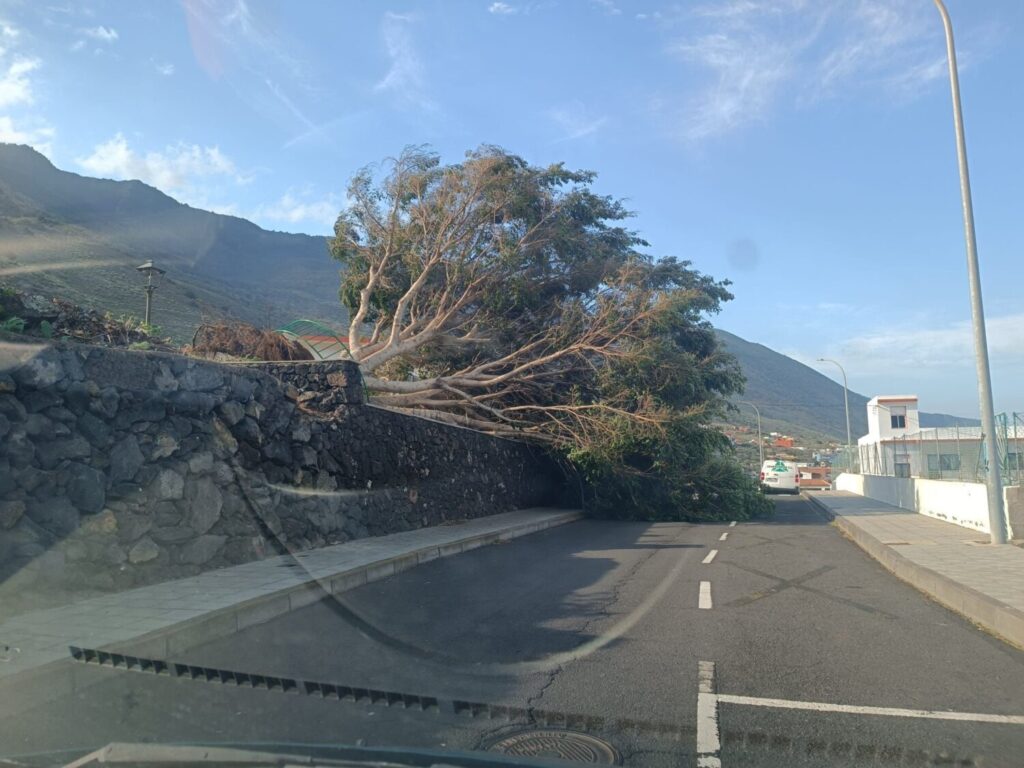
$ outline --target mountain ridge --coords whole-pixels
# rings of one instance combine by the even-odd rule
[[[45,156],[24,145],[0,144],[0,223],[8,233],[22,235],[22,242],[0,243],[0,256],[37,269],[30,286],[38,290],[66,288],[59,275],[47,275],[47,265],[65,262],[70,255],[82,263],[111,261],[101,281],[82,273],[77,281],[89,283],[98,297],[106,298],[103,282],[111,282],[110,266],[116,267],[117,279],[129,285],[138,278],[131,272],[137,264],[151,258],[168,271],[168,281],[181,283],[175,297],[189,303],[190,294],[209,293],[207,307],[193,300],[194,315],[224,315],[255,322],[268,305],[289,307],[279,320],[292,319],[297,307],[303,315],[325,320],[341,314],[337,296],[338,266],[329,257],[326,237],[266,230],[243,218],[194,208],[143,182],[92,178],[57,168]],[[178,338],[188,335],[184,314],[171,318]],[[49,249],[47,238],[32,237],[43,233],[55,237],[60,243]],[[281,282],[282,271],[291,279]]]
[[[196,325],[205,320],[235,319],[271,328],[302,316],[343,327],[348,321],[338,298],[339,266],[328,257],[327,238],[266,230],[243,218],[194,208],[139,180],[98,179],[59,169],[39,152],[27,146],[0,143],[0,272],[21,288],[115,314],[143,315],[144,296],[135,266],[151,258],[168,271],[155,293],[154,322],[179,343],[190,341]],[[723,330],[716,330],[719,340],[738,359],[748,382],[743,398],[758,404],[765,424],[786,432],[798,428],[825,438],[846,440],[841,386],[826,376],[763,345],[752,343]],[[854,438],[866,432],[865,396],[850,392],[850,410]],[[923,413],[922,426],[977,424],[977,420]],[[748,422],[745,405],[735,419]]]
[[[716,329],[716,335],[727,351],[734,355],[740,363],[747,380],[745,395],[734,400],[737,405],[742,400],[753,402],[761,412],[762,420],[786,423],[845,442],[846,429],[843,387],[822,373],[759,343],[751,342],[721,329]],[[851,433],[854,441],[867,432],[866,396],[850,389],[849,400]],[[920,412],[921,427],[972,426],[981,423],[978,419],[964,418],[940,413]]]

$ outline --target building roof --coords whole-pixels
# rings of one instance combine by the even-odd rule
[[[918,402],[918,396],[914,395],[880,395],[872,398],[868,401],[868,405],[876,405],[884,403],[903,402]]]

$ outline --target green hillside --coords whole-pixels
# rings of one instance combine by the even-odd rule
[[[58,295],[83,305],[138,316],[143,312],[144,298],[135,266],[151,258],[168,273],[155,298],[154,321],[179,342],[190,338],[195,326],[204,319],[235,318],[260,325],[278,324],[302,315],[335,323],[344,319],[337,297],[338,267],[328,256],[325,238],[263,230],[245,219],[194,209],[141,182],[95,179],[59,170],[34,149],[20,145],[0,144],[0,275],[23,289],[50,295]]]

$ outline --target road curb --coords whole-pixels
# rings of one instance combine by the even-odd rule
[[[337,572],[325,579],[317,579],[276,591],[120,642],[103,645],[100,649],[126,655],[169,659],[188,650],[271,620],[286,613],[305,607],[325,598],[387,577],[433,560],[469,551],[486,545],[500,543],[576,521],[584,516],[580,510],[568,510],[542,520],[517,523],[502,530],[479,533],[441,545],[430,545]],[[7,677],[0,685],[0,717],[12,715],[54,699],[71,695],[109,677],[100,670],[77,663],[69,657]]]
[[[945,607],[959,614],[986,631],[1011,645],[1024,649],[1024,613],[993,598],[935,571],[915,563],[865,531],[847,518],[834,512],[821,500],[806,494],[800,494],[822,512],[846,536],[898,578],[914,587]]]

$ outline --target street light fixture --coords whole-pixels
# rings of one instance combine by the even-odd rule
[[[945,33],[959,172],[966,246],[973,332],[982,426],[988,461],[987,484],[990,531],[991,544],[1007,544],[1007,534],[999,467],[991,380],[977,250],[972,199],[966,150],[955,47],[951,20],[942,0],[934,0],[942,20]]]
[[[761,419],[759,410],[755,404],[749,401],[740,401],[740,403],[750,405],[754,410],[757,416],[758,445],[759,451],[759,458],[760,462],[759,469],[763,466],[764,462],[763,453],[763,445],[761,429]]]
[[[151,259],[135,268],[146,277],[146,283],[144,289],[146,294],[145,315],[144,322],[147,326],[151,326],[151,314],[152,296],[160,277],[165,274],[165,270],[159,268],[155,266],[152,260]]]
[[[845,371],[842,365],[833,359],[822,358],[818,358],[816,362],[829,362],[835,364],[840,370],[843,377],[844,399],[846,422],[847,444],[848,453],[852,448],[852,441],[851,434],[847,379]]]

